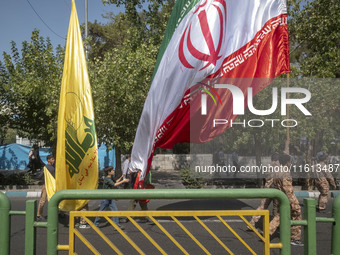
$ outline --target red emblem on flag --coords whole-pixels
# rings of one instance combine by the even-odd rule
[[[206,10],[207,0],[203,4],[199,5],[193,14],[194,15],[190,23],[185,29],[180,41],[179,50],[179,58],[182,64],[187,68],[194,69],[195,67],[190,64],[186,57],[184,51],[185,42],[188,51],[192,56],[198,60],[208,62],[200,70],[200,71],[206,68],[211,64],[215,66],[217,62],[221,57],[220,53],[225,31],[226,21],[226,4],[224,0],[214,0],[212,6],[216,9],[214,10]],[[209,24],[214,22],[219,22],[219,31],[211,31]],[[195,26],[196,25],[192,26],[194,22],[198,21],[195,19],[198,19],[200,29],[195,30]],[[194,45],[192,38],[197,38],[196,43],[201,49],[197,49]],[[204,47],[208,49],[209,53],[204,53]],[[211,13],[208,19],[207,11]],[[200,40],[204,38],[204,43]],[[215,47],[215,42],[218,44]],[[215,12],[213,15],[211,11]],[[218,15],[216,15],[216,11]],[[219,19],[218,21],[215,19]]]

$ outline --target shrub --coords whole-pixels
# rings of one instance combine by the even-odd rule
[[[2,175],[4,174],[0,174],[0,185],[29,185],[34,184],[34,181],[31,176],[27,173],[16,173],[6,176]]]
[[[183,185],[188,189],[198,189],[203,187],[205,182],[203,178],[199,177],[196,177],[192,176],[189,168],[181,170],[180,175]]]

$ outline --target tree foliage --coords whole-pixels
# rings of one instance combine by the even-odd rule
[[[290,0],[291,7],[289,23],[291,51],[294,51],[291,59],[293,63],[297,64],[302,75],[306,77],[340,78],[340,32],[339,28],[340,12],[340,2],[336,0],[316,0],[312,1],[302,0]]]
[[[35,139],[42,140],[49,144],[51,142],[55,140],[55,127],[57,115],[59,92],[62,74],[63,50],[57,47],[55,54],[50,40],[39,36],[39,30],[34,30],[32,33],[31,41],[22,43],[21,55],[14,41],[12,43],[11,54],[3,53],[4,63],[0,62],[1,74],[1,99],[2,107],[5,111],[8,125],[12,128],[16,129],[19,135],[31,139]]]
[[[95,22],[93,23],[89,22],[88,26],[89,32],[89,36],[86,43],[90,46],[89,59],[91,61],[98,61],[94,59],[102,59],[107,52],[113,49],[119,48],[123,46],[125,41],[131,36],[128,29],[129,27],[125,20],[125,15],[121,13],[115,17],[111,12],[105,16],[109,22],[105,24]]]
[[[100,139],[108,145],[113,144],[119,147],[122,151],[127,153],[132,145],[142,109],[151,81],[151,77],[158,48],[153,46],[140,45],[135,51],[127,47],[123,47],[109,52],[105,55],[104,59],[100,61],[98,60],[90,64],[90,74],[91,84],[93,88],[93,94],[95,110],[97,134]]]
[[[103,3],[125,6],[125,12],[117,15],[107,14],[108,22],[104,24],[95,22],[89,24],[89,38],[85,41],[89,46],[89,74],[92,87],[98,138],[108,145],[114,144],[124,152],[128,152],[131,148],[142,109],[151,82],[154,65],[170,14],[175,0],[103,0]],[[0,66],[0,100],[1,104],[0,119],[1,124],[0,139],[6,136],[6,129],[15,128],[19,135],[52,143],[56,141],[56,128],[59,93],[62,75],[63,57],[63,49],[59,47],[54,49],[49,40],[40,37],[39,32],[34,30],[30,41],[23,41],[21,53],[13,41],[11,53],[4,53]],[[317,77],[338,78],[340,74],[340,31],[337,24],[340,17],[340,3],[336,0],[289,0],[289,27],[292,70],[291,77]],[[290,129],[292,145],[298,146],[302,136],[306,136],[317,147],[328,146],[331,140],[339,137],[339,96],[337,83],[327,82],[324,84],[311,86],[292,83],[291,86],[306,86],[311,91],[313,99],[307,106],[313,115],[312,120],[299,115],[298,111],[291,109],[292,118],[300,118],[299,129]],[[286,129],[265,127],[261,129],[229,129],[222,135],[228,140],[233,139],[226,151],[232,151],[238,148],[240,154],[250,154],[256,152],[255,139],[260,142],[262,154],[267,154],[274,150],[281,150],[285,135]],[[268,109],[268,100],[271,100],[271,90],[269,86],[254,99],[259,109]],[[246,119],[254,118],[249,115],[244,115]],[[280,117],[277,112],[272,117]]]
[[[166,26],[167,20],[170,15],[172,1],[149,1],[147,8],[142,9],[144,1],[110,1],[111,4],[121,5],[125,6],[126,11],[116,16],[108,13],[108,18],[112,21],[105,25],[95,24],[90,31],[91,40],[89,40],[91,60],[89,70],[91,82],[93,87],[97,133],[99,138],[108,145],[112,144],[122,151],[126,153],[131,149],[141,113],[151,83],[152,75],[157,54]],[[100,53],[98,50],[98,45],[102,46]]]

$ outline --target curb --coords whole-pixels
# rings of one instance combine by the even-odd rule
[[[40,198],[41,194],[41,191],[0,191],[3,193],[7,196],[10,197],[17,197],[34,198]]]
[[[41,194],[41,191],[0,191],[3,193],[7,196],[10,197],[16,197],[35,198],[40,198]],[[296,191],[294,192],[296,196],[297,197],[316,198],[318,198],[320,194],[320,192],[311,192],[305,191],[307,192],[300,191]],[[331,191],[330,193],[329,191],[329,196],[334,198],[340,195],[340,191]]]
[[[316,198],[317,200],[318,196],[319,198],[320,192],[316,192],[314,191],[310,192],[306,191],[307,192],[298,191],[293,192],[295,193],[296,197],[301,197]],[[336,197],[339,195],[340,195],[340,191],[330,191],[328,196],[331,197],[335,198]]]

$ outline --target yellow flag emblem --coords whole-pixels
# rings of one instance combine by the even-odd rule
[[[88,76],[85,56],[81,34],[75,4],[73,0],[67,40],[64,65],[59,104],[58,123],[57,151],[56,158],[56,191],[67,189],[96,189],[98,181],[98,153],[91,90]],[[59,208],[66,211],[81,209],[89,201],[79,200],[65,200],[60,203]]]

